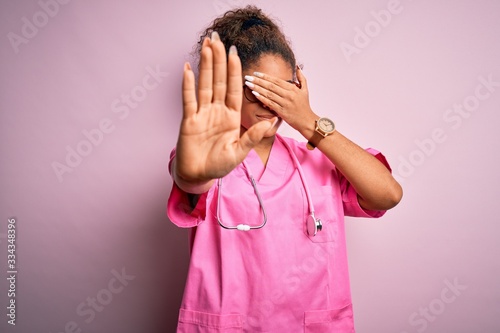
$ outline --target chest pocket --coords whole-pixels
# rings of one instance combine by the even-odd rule
[[[341,198],[339,193],[331,186],[319,186],[321,187],[310,188],[310,191],[315,211],[315,217],[321,220],[322,224],[322,230],[319,230],[315,236],[310,236],[307,231],[307,226],[304,221],[303,231],[308,238],[313,242],[317,243],[334,242],[338,239],[340,233],[343,228],[341,224],[343,221],[343,211]],[[307,198],[304,202],[304,208],[305,218],[307,218],[310,214]],[[305,192],[303,197],[306,198]]]

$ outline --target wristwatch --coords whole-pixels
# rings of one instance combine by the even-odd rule
[[[315,128],[313,137],[308,141],[306,146],[309,150],[313,150],[317,147],[311,142],[314,137],[318,137],[319,139],[318,141],[332,134],[335,130],[335,126],[334,122],[330,119],[325,117],[318,118],[320,119],[315,120]]]

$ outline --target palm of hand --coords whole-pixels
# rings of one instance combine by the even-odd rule
[[[243,92],[241,63],[234,47],[232,47],[227,62],[225,48],[215,32],[211,40],[205,39],[202,46],[198,95],[198,100],[196,96],[194,75],[189,65],[185,63],[183,85],[183,117],[177,146],[175,167],[177,175],[189,182],[204,182],[224,176],[241,163],[251,149],[261,140],[265,133],[273,124],[266,121],[258,122],[240,136],[241,110]]]
[[[184,151],[181,154],[182,158],[177,160],[178,166],[194,179],[213,179],[221,177],[225,175],[233,169],[240,161],[236,152],[235,146],[239,139],[240,135],[240,115],[239,110],[231,110],[226,105],[220,104],[210,104],[205,110],[201,110],[197,113],[189,117],[182,120],[179,138],[179,142]],[[185,161],[184,165],[180,165],[181,161]]]

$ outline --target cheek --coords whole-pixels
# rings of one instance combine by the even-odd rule
[[[242,107],[241,114],[241,124],[244,128],[248,129],[252,124],[251,111],[251,107],[249,107],[244,103]]]

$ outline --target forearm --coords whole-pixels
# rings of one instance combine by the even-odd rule
[[[258,100],[277,113],[284,121],[297,130],[308,140],[313,139],[312,143],[329,158],[355,189],[359,196],[358,200],[363,208],[373,210],[385,210],[393,207],[400,201],[402,194],[401,188],[385,166],[373,156],[355,144],[338,132],[334,132],[325,138],[317,139],[318,135],[314,135],[315,131],[315,120],[321,118],[312,111],[309,102],[309,93],[307,81],[301,70],[298,67],[296,73],[300,86],[291,85],[285,81],[269,75],[257,72],[252,76],[245,76],[246,80],[251,82],[249,86],[256,94]]]
[[[393,178],[390,172],[379,160],[337,131],[321,140],[316,139],[314,143],[318,149],[324,153],[344,176],[354,188],[358,194],[358,199],[361,206],[366,209],[373,210],[386,210],[392,208],[401,200],[402,194],[402,189],[398,182]],[[305,126],[300,131],[303,136],[307,139],[319,137],[314,135],[314,120],[320,118],[314,115],[304,121]]]

